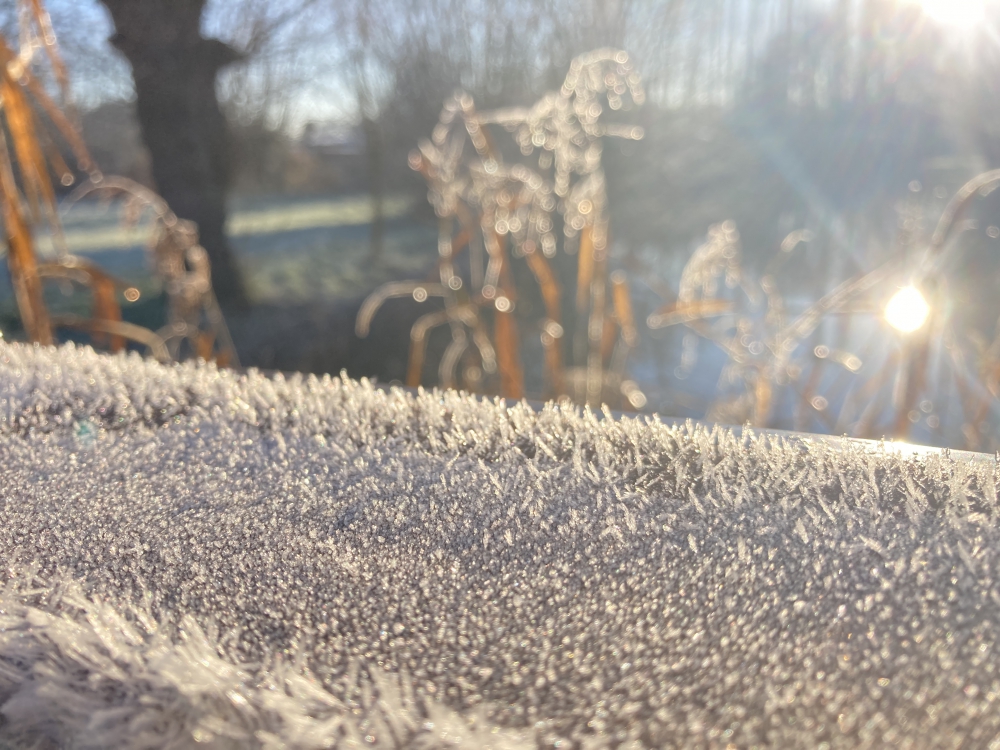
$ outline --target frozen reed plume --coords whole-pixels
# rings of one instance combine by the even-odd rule
[[[427,332],[436,326],[449,325],[452,341],[439,364],[439,383],[518,399],[525,395],[519,327],[527,322],[514,314],[518,298],[527,292],[515,282],[514,264],[524,262],[540,293],[544,317],[528,323],[541,341],[545,362],[545,396],[568,396],[595,406],[605,401],[631,407],[641,406],[645,397],[624,375],[626,360],[637,339],[625,274],[609,275],[607,193],[601,158],[603,137],[638,139],[644,136],[641,127],[608,121],[608,112],[631,108],[645,101],[640,79],[624,51],[600,49],[574,59],[561,90],[548,93],[532,107],[479,112],[469,94],[459,92],[446,102],[431,138],[411,154],[411,165],[427,178],[430,200],[439,219],[439,261],[435,283],[392,284],[376,291],[362,309],[357,320],[358,335],[365,335],[379,306],[390,297],[412,295],[419,302],[439,296],[444,308],[424,315],[413,325],[408,385],[422,383]],[[574,326],[569,326],[564,308],[557,251],[561,245],[566,255],[576,255]],[[509,164],[497,133],[510,132],[523,159]]]

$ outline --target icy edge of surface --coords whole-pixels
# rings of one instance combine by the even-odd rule
[[[900,456],[905,459],[919,460],[934,457],[949,458],[956,461],[996,464],[996,457],[985,453],[928,446],[893,440],[875,440],[794,432],[782,430],[732,427],[734,434],[741,435],[745,429],[757,434],[764,434],[782,438],[790,444],[825,446],[840,451],[853,447],[874,454],[880,453]]]
[[[187,362],[164,365],[136,354],[106,355],[72,344],[49,348],[0,341],[0,435],[29,431],[115,429],[137,425],[154,426],[187,419],[224,419],[247,423],[268,431],[284,428],[304,429],[328,437],[370,438],[368,428],[385,430],[385,423],[396,424],[432,448],[442,439],[449,445],[468,439],[478,427],[505,427],[495,437],[515,439],[520,433],[534,433],[543,422],[554,419],[561,427],[586,425],[600,434],[616,431],[598,423],[639,424],[653,431],[668,430],[686,434],[704,433],[719,441],[765,438],[803,449],[855,450],[921,460],[938,457],[957,461],[996,465],[995,457],[985,454],[891,441],[880,441],[716,424],[570,406],[480,397],[462,392],[394,387],[338,376],[219,369],[210,363]]]
[[[807,447],[821,446],[841,451],[849,447],[859,448],[870,453],[885,453],[913,459],[923,459],[933,456],[949,458],[958,461],[996,463],[997,456],[978,452],[929,446],[888,439],[876,440],[774,429],[706,422],[701,420],[677,418],[662,416],[657,413],[635,412],[626,412],[605,408],[591,412],[597,421],[631,419],[643,421],[648,420],[668,427],[691,430],[697,428],[709,433],[716,431],[730,432],[739,439],[745,434],[751,438],[764,435],[783,439],[787,444]],[[578,414],[586,413],[586,409],[578,406],[528,400],[495,399],[469,394],[485,403],[499,403],[510,409],[517,407],[526,407],[536,412],[541,412],[547,407],[564,410]],[[386,392],[401,391],[417,397],[424,389],[374,382],[374,388]],[[430,394],[438,393],[438,389],[431,389]]]

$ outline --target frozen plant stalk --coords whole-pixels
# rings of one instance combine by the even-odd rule
[[[438,279],[435,284],[391,284],[376,291],[362,309],[357,320],[358,335],[365,335],[381,303],[390,297],[411,295],[420,302],[431,296],[443,298],[444,311],[426,314],[413,325],[409,386],[421,383],[426,333],[433,327],[448,324],[453,339],[440,363],[439,380],[447,388],[460,383],[471,390],[491,390],[480,378],[497,378],[499,394],[516,398],[524,395],[524,379],[520,361],[520,335],[514,313],[519,294],[511,264],[523,258],[543,298],[544,318],[536,324],[544,352],[548,396],[570,396],[594,406],[612,396],[634,407],[646,400],[633,383],[623,380],[627,356],[636,339],[626,281],[620,278],[613,293],[608,290],[608,219],[606,186],[601,160],[603,136],[640,140],[644,134],[638,126],[606,122],[606,110],[628,109],[645,101],[640,79],[625,52],[602,48],[574,59],[561,90],[549,93],[531,107],[478,112],[471,96],[461,91],[446,101],[433,135],[411,154],[410,165],[424,175],[439,223]],[[560,285],[552,262],[561,246],[566,254],[577,256],[576,313],[577,329],[572,348],[567,346]],[[497,132],[510,133],[524,160],[508,164],[497,144]]]

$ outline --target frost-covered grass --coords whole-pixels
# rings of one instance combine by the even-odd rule
[[[54,350],[0,344],[0,558],[9,582],[0,599],[0,690],[6,738],[78,746],[261,746],[534,747],[770,746],[775,747],[989,747],[1000,733],[998,509],[993,465],[933,455],[915,460],[849,445],[841,450],[640,420],[609,420],[570,410],[509,408],[454,393],[385,393],[357,380],[243,375],[192,364],[166,366],[69,347]]]

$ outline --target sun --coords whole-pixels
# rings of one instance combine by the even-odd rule
[[[931,18],[941,23],[962,28],[972,28],[985,20],[985,0],[920,0],[920,4],[924,13]]]
[[[885,309],[885,317],[891,326],[904,333],[911,333],[922,327],[926,321],[930,312],[930,307],[919,290],[912,286],[908,286],[898,291],[891,299]]]

